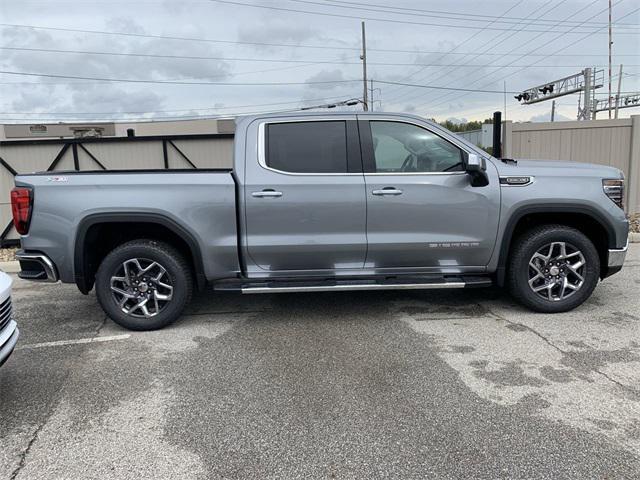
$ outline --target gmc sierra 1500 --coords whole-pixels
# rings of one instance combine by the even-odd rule
[[[236,120],[234,169],[41,173],[17,176],[12,198],[15,225],[22,237],[20,278],[75,283],[85,295],[94,287],[101,306],[114,321],[133,330],[159,329],[179,317],[194,289],[212,284],[214,290],[236,290],[247,293],[388,289],[459,288],[506,284],[521,303],[540,312],[562,312],[580,305],[590,296],[598,281],[621,269],[627,248],[628,222],[622,207],[624,178],[617,168],[579,163],[496,159],[438,125],[415,116],[381,113],[255,115]]]

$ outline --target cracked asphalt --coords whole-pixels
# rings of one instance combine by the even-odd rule
[[[17,352],[0,370],[0,479],[409,478],[563,478],[590,479],[640,478],[640,245],[632,244],[624,270],[599,285],[591,299],[577,311],[556,315],[535,314],[523,309],[498,289],[268,295],[204,294],[197,297],[182,321],[160,332],[126,332],[104,317],[93,295],[81,296],[72,285],[37,285],[15,279],[14,306],[22,334]]]

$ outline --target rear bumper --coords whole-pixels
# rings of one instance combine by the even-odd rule
[[[16,345],[19,336],[19,332],[17,325],[15,321],[11,320],[0,332],[0,367],[7,360],[13,351]]]
[[[607,257],[607,265],[601,278],[605,278],[616,273],[621,270],[628,250],[629,241],[628,240],[624,248],[618,249],[609,249]]]
[[[59,278],[55,264],[46,255],[39,253],[26,252],[21,250],[16,253],[16,257],[20,263],[21,271],[17,274],[20,278],[28,280],[47,282],[57,282]]]

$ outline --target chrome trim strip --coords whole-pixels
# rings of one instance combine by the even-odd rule
[[[619,267],[623,265],[628,249],[629,243],[629,239],[627,239],[626,245],[621,249],[608,249],[608,267]]]
[[[13,334],[17,326],[17,323],[13,320],[11,320],[7,325],[7,326],[0,331],[0,346],[3,346],[7,341]]]
[[[19,330],[15,321],[11,321],[3,330],[0,334],[0,365],[4,363],[5,361],[13,351],[17,343],[19,335]]]
[[[45,282],[58,282],[58,276],[55,267],[53,263],[46,255],[42,254],[18,253],[17,252],[16,257],[18,261],[22,260],[29,261],[34,261],[40,264],[43,268],[47,277],[46,280],[38,280]]]
[[[446,175],[467,175],[468,173],[464,171],[454,171],[450,172],[366,172],[364,177],[373,176],[393,176],[397,175],[404,176],[423,176]]]
[[[320,285],[316,286],[310,286],[270,287],[246,287],[241,289],[242,294],[261,293],[278,293],[301,292],[343,291],[385,290],[422,289],[434,289],[465,288],[466,282],[445,282],[443,283],[434,283],[396,284],[364,284],[342,285],[324,286]]]

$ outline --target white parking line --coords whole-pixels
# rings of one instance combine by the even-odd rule
[[[120,335],[108,336],[68,340],[52,341],[20,346],[15,350],[34,349],[48,347],[53,347],[69,345],[82,344],[113,341],[118,340],[123,340],[129,338],[131,334],[124,334]]]

